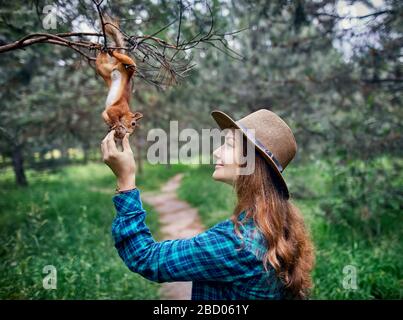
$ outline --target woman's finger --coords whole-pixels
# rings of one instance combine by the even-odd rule
[[[131,134],[127,133],[124,137],[122,141],[123,151],[123,152],[127,152],[128,151],[132,152],[129,140],[129,135]]]
[[[107,143],[108,153],[111,154],[117,154],[118,150],[117,150],[114,138],[115,130],[113,130],[108,134]]]
[[[107,147],[105,138],[101,143],[101,148],[103,159],[105,159],[108,155]]]
[[[101,148],[103,156],[103,160],[104,159],[108,156],[109,156],[108,144],[107,143],[109,137],[111,133],[111,130],[104,138],[101,143]]]

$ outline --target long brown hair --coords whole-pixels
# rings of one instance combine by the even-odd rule
[[[286,194],[269,164],[259,153],[255,150],[255,171],[249,175],[239,175],[234,185],[238,200],[231,219],[235,225],[235,231],[240,235],[238,217],[242,211],[246,211],[245,219],[252,217],[257,228],[262,233],[268,244],[268,249],[263,258],[264,268],[268,271],[268,263],[272,266],[285,285],[288,295],[296,299],[307,299],[312,286],[311,273],[314,263],[314,249],[299,209],[287,198]],[[246,140],[244,136],[243,144],[243,152],[246,156]]]

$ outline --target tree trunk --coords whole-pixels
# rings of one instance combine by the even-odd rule
[[[13,168],[17,185],[23,186],[27,186],[28,185],[23,164],[23,157],[22,153],[21,146],[15,146],[12,152],[12,160]]]
[[[85,145],[84,143],[82,147],[83,153],[83,164],[87,164],[89,160],[89,146],[86,142]]]
[[[61,155],[61,162],[64,163],[69,163],[70,161],[69,157],[68,148],[64,145],[62,145],[60,149]]]

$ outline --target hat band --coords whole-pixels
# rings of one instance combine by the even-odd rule
[[[238,122],[236,122],[239,127],[243,130],[248,137],[254,144],[258,146],[272,159],[276,166],[279,171],[281,172],[284,170],[283,169],[279,161],[278,160],[271,151],[266,148],[262,142],[261,142],[251,134],[247,128]]]

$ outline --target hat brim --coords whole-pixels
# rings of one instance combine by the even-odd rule
[[[245,132],[230,116],[223,112],[218,110],[212,110],[211,115],[216,122],[220,128],[222,130],[231,128],[235,128],[240,130],[247,139],[247,140],[253,144],[258,151],[269,164],[278,178],[278,179],[282,185],[285,192],[286,197],[288,200],[290,196],[287,184],[286,183],[282,174],[277,167],[274,161],[268,156],[264,150],[253,141],[249,137]]]

